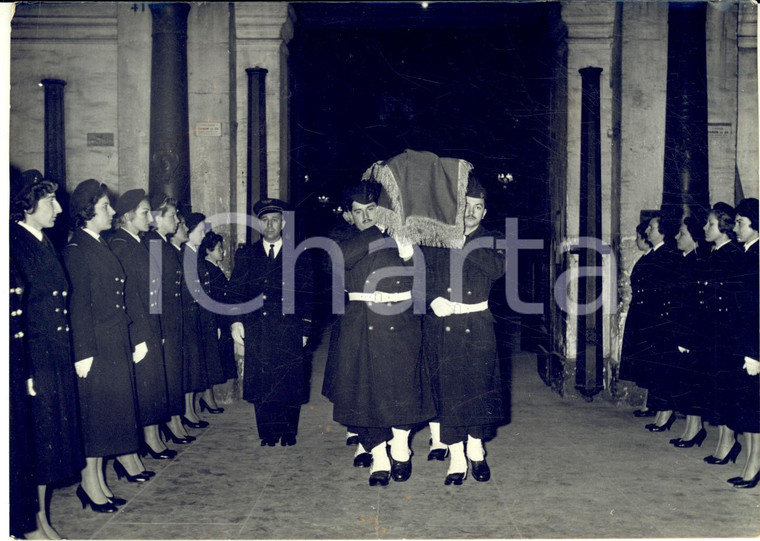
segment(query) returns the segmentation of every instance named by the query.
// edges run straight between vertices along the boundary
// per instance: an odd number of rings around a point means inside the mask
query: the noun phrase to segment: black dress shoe
[[[491,474],[490,469],[485,459],[481,461],[477,461],[471,460],[471,469],[473,478],[477,481],[482,482],[487,482],[490,478]]]
[[[124,505],[126,504],[128,500],[124,499],[113,496],[111,497],[107,497],[107,500],[114,505]]]
[[[655,423],[651,423],[644,426],[651,432],[662,432],[667,430],[669,431],[676,419],[675,413],[672,413],[666,422],[662,425],[658,425]]]
[[[466,476],[466,472],[462,473],[451,473],[446,476],[444,483],[446,485],[461,485]]]
[[[130,475],[125,468],[118,460],[114,460],[113,465],[114,470],[117,475],[117,479],[126,478],[128,482],[133,483],[142,483],[147,482],[151,477],[142,473],[134,475]]]
[[[208,422],[201,420],[197,422],[191,421],[184,416],[181,416],[181,421],[183,425],[193,428],[204,428],[209,426]]]
[[[682,441],[683,440],[679,437],[680,438],[674,438],[669,440],[669,443],[674,445]]]
[[[177,451],[166,448],[159,452],[155,452],[149,445],[145,444],[141,447],[140,455],[144,457],[144,456],[149,455],[153,458],[159,460],[172,459],[177,456]]]
[[[386,486],[389,484],[390,476],[390,471],[377,471],[370,474],[369,480],[369,486]]]
[[[640,409],[633,412],[633,416],[641,418],[642,417],[652,417],[656,415],[656,411],[652,410],[644,410]]]
[[[722,460],[712,455],[708,456],[703,459],[706,463],[714,465],[726,465],[731,460],[734,464],[741,450],[741,444],[737,441],[735,441],[728,453]]]
[[[733,484],[734,484],[737,482],[743,481],[743,478],[740,476],[737,476],[727,479],[727,482]]]
[[[753,488],[758,485],[758,482],[760,482],[760,470],[752,479],[748,480],[742,480],[734,483],[734,488],[744,488],[748,489]]]
[[[435,460],[440,461],[444,461],[447,456],[449,452],[447,448],[442,449],[431,449],[427,456],[427,461]]]
[[[281,445],[284,446],[292,446],[296,445],[296,436],[294,435],[289,435],[285,436],[285,435],[281,437]]]
[[[707,435],[706,431],[703,427],[692,439],[686,440],[681,439],[680,441],[675,443],[674,446],[678,448],[688,448],[692,447],[696,445],[700,447]]]
[[[154,471],[148,470],[143,470],[141,474],[148,477],[149,478],[155,477],[156,473]]]
[[[389,455],[391,466],[391,476],[395,482],[405,482],[410,478],[412,471],[412,466],[411,457],[406,461],[398,461]]]
[[[278,438],[263,438],[261,441],[261,446],[268,446],[273,447],[277,444]]]
[[[353,467],[359,467],[366,468],[370,467],[372,460],[372,454],[365,452],[359,454],[354,457],[353,462]]]
[[[358,445],[359,443],[359,439],[358,435],[352,435],[346,438],[346,444],[347,446]]]
[[[160,425],[160,432],[163,434],[164,438],[167,442],[170,441],[175,444],[188,444],[195,440],[195,437],[189,436],[179,437],[175,436],[171,430],[165,425]]]
[[[216,407],[218,408],[213,408],[208,405],[202,397],[199,401],[200,408],[203,413],[204,409],[210,413],[211,414],[220,414],[224,412],[224,408]]]

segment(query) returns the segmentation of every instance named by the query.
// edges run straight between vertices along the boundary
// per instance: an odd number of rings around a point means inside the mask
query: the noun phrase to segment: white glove
[[[133,363],[137,363],[144,359],[148,352],[148,348],[146,342],[142,342],[135,347],[133,354]]]
[[[90,357],[79,361],[75,363],[75,369],[78,377],[82,378],[86,378],[88,374],[91,369],[94,357]]]
[[[438,297],[429,304],[437,317],[445,317],[451,315],[453,311],[450,301],[442,297]]]
[[[755,376],[760,374],[760,361],[758,361],[749,357],[744,357],[744,363],[743,367],[750,376]]]
[[[308,341],[308,337],[306,336],[302,336],[302,347],[305,347]]]
[[[677,346],[680,353],[688,353],[691,351],[688,349],[684,348],[681,346]]]
[[[36,396],[36,392],[34,389],[33,383],[33,379],[32,378],[28,378],[26,384],[27,382],[27,394],[30,396]]]
[[[244,325],[240,322],[233,322],[230,328],[232,337],[234,342],[244,347]]]
[[[399,257],[405,261],[409,260],[413,256],[414,252],[412,244],[405,240],[399,239],[395,239],[397,244]]]

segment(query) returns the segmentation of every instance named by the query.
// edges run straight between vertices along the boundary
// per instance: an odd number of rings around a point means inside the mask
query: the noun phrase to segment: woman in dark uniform
[[[217,413],[221,413],[216,403],[212,386],[226,382],[219,353],[219,333],[216,318],[216,314],[198,302],[199,325],[201,330],[200,339],[202,356],[204,360],[206,385],[199,398],[200,408],[212,409]],[[192,255],[196,265],[197,277],[193,277],[195,281],[194,290],[209,289],[210,277],[206,260],[204,255],[199,254],[199,248],[206,234],[205,214],[199,213],[194,213],[189,217],[193,229],[188,228],[188,240],[185,245],[188,255]]]
[[[33,438],[35,450],[34,462],[38,492],[37,534],[52,538],[59,538],[50,524],[45,511],[48,485],[73,480],[84,465],[80,435],[76,380],[71,354],[68,316],[69,284],[59,257],[43,229],[52,227],[61,209],[55,197],[56,184],[45,180],[38,171],[31,170],[24,173],[13,191],[11,205],[10,245],[23,285],[23,305],[18,311],[25,318],[26,328],[23,332],[25,356],[32,378],[33,394],[31,400]]]
[[[760,480],[760,374],[760,361],[758,331],[760,324],[758,310],[760,301],[758,293],[759,282],[758,217],[758,200],[754,198],[743,199],[737,206],[734,231],[738,240],[743,246],[741,275],[743,279],[737,322],[741,332],[735,348],[736,375],[735,396],[732,413],[729,417],[728,427],[735,432],[744,432],[747,446],[747,458],[741,477],[728,479],[738,488],[754,488]]]
[[[139,447],[139,439],[133,364],[142,360],[147,352],[145,343],[138,344],[133,351],[130,343],[124,293],[126,276],[121,265],[100,234],[110,229],[114,212],[109,203],[107,187],[96,180],[90,179],[79,184],[71,195],[70,212],[74,233],[64,251],[64,259],[72,287],[70,306],[75,367],[79,380],[79,400],[86,465],[82,472],[82,481],[76,492],[84,508],[90,504],[93,511],[111,513],[117,510],[113,496],[106,483],[103,473],[103,457],[118,456],[133,471],[142,467],[132,460]]]
[[[199,306],[196,299],[198,284],[191,284],[185,279],[184,264],[185,253],[189,230],[187,225],[190,215],[186,216],[180,212],[178,215],[179,223],[175,232],[170,238],[171,245],[175,248],[175,256],[182,274],[181,284],[182,320],[182,344],[184,359],[183,387],[185,396],[185,408],[180,420],[184,426],[194,428],[205,428],[208,423],[199,419],[194,408],[194,399],[195,393],[205,390],[207,380],[205,363],[202,351]]]
[[[705,246],[703,229],[704,219],[694,216],[684,218],[676,238],[677,246],[683,256],[678,263],[673,310],[673,331],[674,342],[672,350],[677,360],[673,376],[672,396],[674,409],[686,416],[686,425],[681,436],[670,441],[676,448],[689,448],[695,445],[701,446],[707,434],[701,418],[707,413],[704,399],[707,387],[707,374],[705,368],[703,338],[708,332],[709,321],[701,316],[698,291],[704,265]]]
[[[157,263],[152,261],[148,248],[142,241],[140,235],[149,231],[151,219],[149,201],[143,189],[134,189],[126,192],[120,196],[115,205],[117,229],[109,238],[109,245],[119,260],[126,274],[126,285],[125,289],[127,313],[132,321],[129,328],[132,345],[146,342],[148,352],[145,358],[135,366],[135,380],[137,391],[140,424],[143,428],[144,443],[149,448],[151,456],[166,459],[176,457],[176,451],[167,449],[159,437],[158,425],[170,419],[167,394],[167,385],[162,348],[161,318],[157,312],[160,280]],[[136,478],[130,474],[129,480]]]
[[[736,460],[741,448],[734,431],[727,426],[731,413],[735,375],[734,366],[734,347],[739,337],[738,312],[738,298],[742,284],[740,275],[741,254],[738,247],[732,242],[735,211],[730,205],[720,202],[713,205],[704,228],[706,241],[713,243],[712,250],[706,259],[704,279],[698,292],[701,301],[706,307],[704,315],[709,323],[709,333],[706,337],[706,362],[711,385],[709,400],[710,420],[719,427],[719,440],[714,453],[704,458],[708,464],[723,465]]]
[[[199,248],[199,256],[205,260],[208,277],[208,283],[203,285],[209,297],[217,302],[224,304],[231,303],[229,279],[219,264],[224,260],[225,252],[223,236],[213,231],[209,231],[205,236]],[[238,375],[234,352],[234,346],[229,327],[230,326],[228,317],[218,312],[215,316],[219,339],[219,354],[225,380],[237,379]],[[214,408],[223,410],[223,408],[216,408],[216,404],[206,403],[200,403],[201,411],[205,409],[212,413]]]
[[[196,439],[186,433],[181,421],[185,411],[184,380],[183,330],[181,294],[182,290],[182,274],[177,252],[168,238],[175,233],[178,227],[177,208],[177,201],[162,194],[154,194],[151,198],[152,213],[155,227],[144,236],[151,253],[161,254],[161,310],[160,314],[167,387],[168,409],[171,417],[169,422],[160,428],[166,439],[176,444],[187,444]],[[160,458],[149,449],[144,449],[155,458]]]
[[[642,321],[643,307],[647,285],[647,257],[651,250],[652,246],[646,238],[646,230],[648,226],[648,221],[642,221],[636,228],[636,246],[643,254],[634,264],[630,274],[631,298],[626,318],[623,336],[619,377],[624,380],[632,381],[641,387],[641,356],[646,347],[646,337],[641,334],[641,327],[646,322]],[[654,416],[656,412],[647,408],[646,393],[643,407],[633,413],[637,417],[645,417]]]

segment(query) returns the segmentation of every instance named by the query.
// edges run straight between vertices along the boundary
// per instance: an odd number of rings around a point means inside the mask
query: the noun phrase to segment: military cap
[[[45,180],[41,172],[35,169],[30,169],[16,175],[11,175],[11,196],[13,200],[20,199],[26,196],[33,186]]]
[[[362,205],[366,205],[370,203],[378,203],[382,190],[382,185],[373,179],[368,181],[362,181],[355,184],[344,191],[343,196],[343,204],[350,210],[353,201]]]
[[[89,206],[94,198],[100,196],[105,185],[94,179],[88,179],[78,184],[71,195],[69,202],[70,213],[72,217],[77,215]]]
[[[144,198],[145,200],[146,194],[143,189],[134,189],[125,192],[119,197],[115,204],[114,209],[117,215],[120,216],[135,209]]]
[[[195,212],[189,214],[186,218],[185,222],[188,230],[188,233],[193,231],[198,225],[206,219],[206,217],[204,214]]]
[[[259,200],[253,207],[253,212],[257,218],[269,213],[283,213],[283,211],[287,209],[287,205],[285,202],[278,199],[270,198]]]
[[[469,197],[481,199],[486,199],[487,192],[476,176],[471,173],[468,180],[468,183],[466,192],[466,196]]]

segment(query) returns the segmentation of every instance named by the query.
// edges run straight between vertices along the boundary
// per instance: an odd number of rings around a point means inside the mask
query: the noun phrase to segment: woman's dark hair
[[[637,235],[641,237],[651,249],[652,245],[647,238],[646,234],[646,230],[648,226],[649,222],[647,221],[643,221],[636,226],[636,231]]]
[[[693,241],[698,242],[696,243],[704,242],[705,238],[704,231],[704,220],[699,217],[691,215],[693,216],[688,216],[683,219],[683,223],[686,227],[687,230]]]
[[[84,227],[87,221],[91,220],[96,215],[95,207],[96,203],[104,196],[108,196],[108,189],[105,184],[101,184],[98,192],[89,199],[86,206],[70,218],[71,220],[71,226],[72,230],[77,230]]]
[[[56,183],[46,180],[42,180],[32,186],[29,190],[18,196],[11,201],[10,217],[11,221],[24,221],[27,212],[32,213],[36,211],[39,201],[51,193],[55,193],[58,187]]]
[[[735,223],[735,210],[729,204],[722,202],[717,202],[710,211],[710,214],[714,215],[718,221],[718,227],[720,232],[728,235],[731,239],[735,239],[735,234],[733,230]]]
[[[224,239],[223,236],[213,231],[208,231],[205,235],[199,247],[199,255],[201,258],[205,258],[209,252],[213,251],[219,243],[223,243]]]
[[[758,217],[759,203],[757,198],[745,198],[735,207],[736,214],[748,219],[750,222],[750,226],[753,230],[758,231]]]

